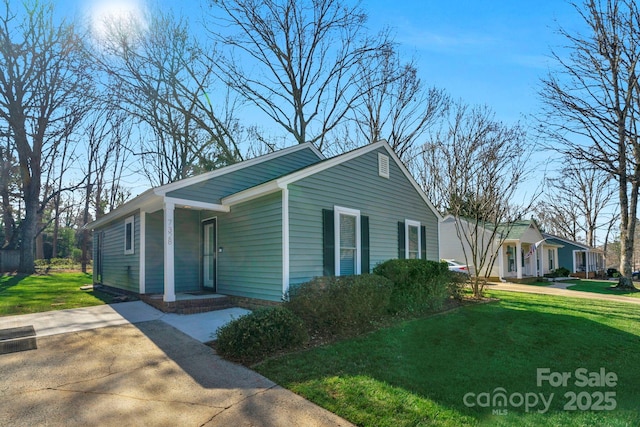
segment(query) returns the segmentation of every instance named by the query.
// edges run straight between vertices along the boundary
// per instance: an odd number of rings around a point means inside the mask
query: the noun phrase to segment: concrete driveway
[[[126,324],[40,337],[35,350],[0,355],[0,426],[235,426],[343,426],[349,423],[248,369],[221,359],[212,349],[161,320],[152,320],[134,324]]]

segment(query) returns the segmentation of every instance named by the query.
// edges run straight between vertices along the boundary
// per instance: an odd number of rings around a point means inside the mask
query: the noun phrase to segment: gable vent
[[[386,178],[389,178],[389,158],[388,156],[381,153],[378,153],[378,160],[379,176]]]

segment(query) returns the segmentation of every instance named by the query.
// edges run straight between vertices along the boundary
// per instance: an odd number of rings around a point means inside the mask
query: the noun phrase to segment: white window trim
[[[125,219],[124,228],[124,255],[135,254],[135,225],[134,216],[131,216]],[[127,250],[127,225],[131,223],[131,248]]]
[[[360,211],[353,209],[336,206],[334,206],[334,247],[335,275],[340,277],[340,215],[345,215],[354,216],[356,219],[356,255],[356,269],[355,274],[361,274],[361,228]]]
[[[417,221],[405,219],[405,258],[409,259],[409,227],[414,226],[412,227],[417,227],[418,233],[418,259],[422,259],[422,255],[421,250],[422,246],[421,237],[422,239],[421,232],[421,222]]]

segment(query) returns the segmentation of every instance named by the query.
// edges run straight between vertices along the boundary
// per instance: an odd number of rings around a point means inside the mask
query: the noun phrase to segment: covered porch
[[[596,249],[586,249],[584,250],[573,250],[573,266],[572,275],[583,278],[593,278],[605,273],[605,265],[604,252]]]
[[[143,300],[160,309],[171,312],[178,310],[193,313],[207,310],[199,310],[210,304],[225,309],[228,305],[222,295],[217,294],[217,257],[219,249],[217,232],[219,215],[229,212],[228,206],[192,200],[180,199],[164,196],[156,196],[146,205],[141,207],[139,212],[140,222],[139,254],[140,258],[140,293]]]
[[[559,245],[549,244],[543,240],[536,242],[529,242],[517,240],[513,240],[504,242],[499,250],[498,257],[498,261],[499,277],[507,279],[523,279],[541,277],[557,268],[558,251]]]

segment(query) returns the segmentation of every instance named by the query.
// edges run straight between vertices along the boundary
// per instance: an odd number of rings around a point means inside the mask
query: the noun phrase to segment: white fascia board
[[[325,158],[319,150],[311,143],[299,144],[257,157],[243,161],[192,177],[164,185],[155,189],[156,194],[163,195],[169,192],[173,191],[198,183],[217,177],[271,160],[294,152],[308,148],[312,150],[322,161]]]
[[[271,193],[287,187],[290,184],[343,163],[380,148],[384,148],[395,162],[423,200],[436,216],[437,220],[441,221],[443,218],[428,199],[426,195],[386,141],[382,140],[375,143],[369,144],[363,147],[307,167],[303,169],[254,187],[223,198],[221,201],[224,205],[231,205],[245,201]]]
[[[390,155],[401,170],[427,205],[432,211],[436,216],[440,222],[443,218],[436,208],[430,201],[427,196],[403,163],[387,142],[383,140],[382,142],[385,149]]]
[[[206,210],[222,212],[229,212],[231,208],[227,205],[223,204],[216,204],[198,201],[178,198],[166,197],[165,196],[164,201],[172,203],[176,207],[185,208],[189,209],[192,208],[200,210]]]
[[[365,146],[316,164],[310,166],[277,179],[280,184],[290,184],[332,167],[361,156],[361,155],[387,145],[386,141],[381,140],[375,143],[369,144]]]
[[[162,203],[162,199],[157,196],[151,188],[140,195],[119,207],[106,214],[102,217],[85,225],[83,228],[91,229],[95,229],[118,218],[127,216],[136,211],[144,208],[146,211],[151,212],[155,206]]]
[[[442,221],[443,217],[441,215],[428,199],[425,193],[415,180],[411,174],[390,146],[385,140],[381,140],[344,154],[311,166],[278,179],[278,182],[282,184],[289,184],[345,162],[351,160],[369,152],[376,150],[380,148],[384,148],[400,169],[426,204],[435,215],[438,221]]]
[[[222,204],[226,206],[232,206],[236,204],[244,202],[266,195],[279,191],[282,189],[286,188],[286,185],[283,186],[278,183],[278,180],[272,180],[254,187],[244,190],[221,199]]]
[[[594,251],[599,251],[599,249],[593,248],[581,243],[569,240],[569,239],[564,238],[554,235],[547,233],[541,233],[545,238],[557,240],[564,242],[568,244],[576,246],[581,248],[585,250]]]
[[[247,189],[226,197],[220,201],[226,205],[232,205],[275,192],[281,189],[286,188],[288,184],[292,183],[357,157],[367,152],[378,148],[387,143],[382,141],[366,146],[321,162],[307,167],[303,169],[254,187]]]

